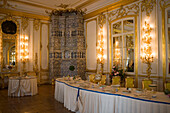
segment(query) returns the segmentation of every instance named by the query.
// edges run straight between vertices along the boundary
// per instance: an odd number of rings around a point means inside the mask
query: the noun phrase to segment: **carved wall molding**
[[[128,15],[138,15],[139,13],[139,3],[141,2],[138,2],[129,6],[122,6],[118,9],[110,12],[108,14],[108,20],[111,21],[117,18],[121,18]]]
[[[106,22],[106,15],[102,13],[98,16],[98,24],[101,29]]]
[[[37,31],[39,30],[40,24],[40,20],[38,19],[34,19],[33,24],[34,29]]]
[[[142,0],[141,2],[141,6],[142,12],[146,11],[146,15],[149,16],[150,16],[151,13],[153,9],[155,4],[156,4],[156,0]]]
[[[167,4],[165,0],[160,0],[159,3],[161,10],[164,9],[165,9],[165,8]]]
[[[28,20],[30,19],[26,17],[22,17],[21,20],[21,25],[23,30],[25,30],[28,26]]]
[[[6,0],[0,0],[1,1],[2,1],[2,4],[0,4],[0,7],[7,7],[14,8],[18,6],[16,5],[14,6],[8,3],[8,1]]]

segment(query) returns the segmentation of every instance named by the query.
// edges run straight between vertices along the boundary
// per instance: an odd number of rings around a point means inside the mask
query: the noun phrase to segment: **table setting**
[[[114,112],[121,113],[126,112],[123,110],[122,112],[121,107],[116,108],[118,105],[125,106],[128,108],[124,109],[126,110],[133,113],[138,112],[137,108],[130,109],[127,106],[132,106],[141,107],[140,112],[143,113],[149,112],[151,110],[145,105],[152,106],[153,110],[157,111],[153,113],[162,113],[162,111],[166,113],[170,110],[170,98],[162,92],[157,92],[145,90],[143,90],[139,88],[128,88],[120,87],[120,85],[113,85],[107,86],[109,85],[103,85],[92,83],[88,81],[80,80],[74,80],[70,78],[66,80],[63,78],[57,78],[55,82],[55,99],[60,102],[63,103],[66,108],[74,112],[87,113],[93,112],[96,113],[102,113],[106,112],[109,113]],[[147,107],[144,111],[143,106]],[[125,101],[126,105],[124,104]],[[104,106],[107,105],[109,106]]]

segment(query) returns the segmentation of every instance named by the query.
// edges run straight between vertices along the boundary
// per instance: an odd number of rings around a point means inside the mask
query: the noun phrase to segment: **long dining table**
[[[136,89],[134,88],[130,91],[128,91],[124,88],[120,88],[117,92],[117,87],[116,89],[110,86],[104,86],[106,85],[101,86],[97,84],[91,83],[87,81],[79,80],[67,80],[63,78],[57,78],[55,81],[55,99],[60,102],[64,103],[64,107],[65,107],[73,112],[82,113],[170,113],[170,98],[162,92],[156,92],[156,97],[152,98],[152,93],[150,92],[144,94]]]

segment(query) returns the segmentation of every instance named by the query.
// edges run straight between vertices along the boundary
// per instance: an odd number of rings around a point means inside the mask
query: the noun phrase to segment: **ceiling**
[[[62,4],[68,5],[68,7],[73,7],[71,8],[75,7],[73,8],[81,6],[83,4],[90,3],[94,1],[100,1],[98,0],[11,0],[13,1],[24,4],[35,6],[43,7],[43,6],[49,9],[54,9],[59,7],[57,6],[60,6]]]
[[[82,11],[86,10],[86,14],[94,11],[110,4],[112,4],[118,1],[123,1],[121,0],[0,0],[0,7],[2,8],[14,10],[19,11],[35,14],[43,15],[45,16],[49,15],[44,11],[48,11],[49,12],[54,9],[60,9],[61,7],[62,6],[66,6],[67,4],[67,8],[78,8],[84,10]]]

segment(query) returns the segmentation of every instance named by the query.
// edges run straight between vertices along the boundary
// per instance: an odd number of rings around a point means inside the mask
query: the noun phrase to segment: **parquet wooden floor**
[[[8,90],[6,89],[0,89],[0,113],[72,113],[72,112],[67,110],[62,103],[60,103],[54,99],[54,86],[48,85],[42,85],[38,87],[38,94],[34,96],[18,97],[8,97]]]

